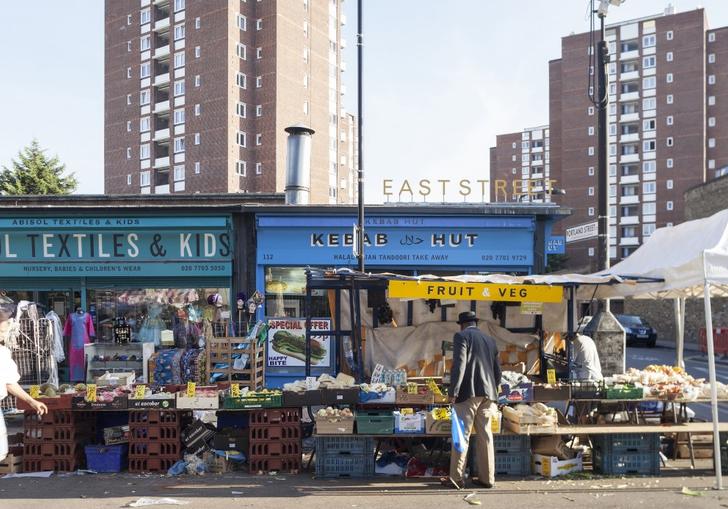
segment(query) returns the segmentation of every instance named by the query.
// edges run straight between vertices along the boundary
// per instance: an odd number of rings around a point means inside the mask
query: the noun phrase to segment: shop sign
[[[390,280],[388,286],[389,298],[411,299],[468,300],[500,301],[513,302],[543,302],[556,303],[561,302],[563,295],[563,290],[561,286],[502,284],[445,282]]]
[[[566,229],[565,241],[568,243],[594,238],[598,236],[598,221],[587,223],[569,228]]]
[[[233,246],[225,218],[21,218],[0,220],[0,275],[17,277],[28,276],[52,277],[75,276],[127,276],[230,275]]]
[[[288,367],[305,366],[306,354],[306,319],[296,318],[270,318],[268,324],[267,367]],[[316,367],[330,367],[331,338],[329,334],[331,327],[331,319],[311,319],[311,366]]]
[[[539,315],[543,314],[543,302],[524,302],[526,301],[520,303],[520,314],[525,315]]]
[[[565,245],[565,236],[557,235],[559,236],[551,236],[547,239],[546,246],[546,254],[565,254],[566,250]]]

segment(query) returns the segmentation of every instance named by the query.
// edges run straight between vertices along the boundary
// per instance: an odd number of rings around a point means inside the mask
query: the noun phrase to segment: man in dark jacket
[[[473,311],[459,313],[458,322],[462,330],[454,335],[453,361],[449,396],[457,417],[463,421],[466,444],[464,452],[460,453],[453,448],[451,452],[450,475],[443,483],[454,488],[461,489],[464,485],[463,477],[467,455],[467,444],[474,427],[477,432],[476,458],[478,477],[477,485],[491,489],[495,484],[495,463],[491,419],[497,412],[497,400],[501,377],[496,341],[477,328],[478,319]]]

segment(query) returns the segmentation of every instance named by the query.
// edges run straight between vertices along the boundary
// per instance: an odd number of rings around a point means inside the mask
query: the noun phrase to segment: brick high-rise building
[[[105,0],[105,192],[123,194],[148,193],[281,192],[285,187],[286,127],[300,122],[314,128],[311,168],[311,202],[316,203],[352,202],[354,198],[349,184],[354,178],[350,157],[356,137],[349,135],[351,116],[343,111],[342,52],[343,0]]]
[[[607,73],[609,81],[608,142],[609,201],[611,257],[613,263],[631,254],[655,229],[682,221],[684,213],[683,194],[687,189],[728,171],[728,28],[709,29],[703,9],[679,13],[669,10],[663,15],[647,17],[607,26],[606,34],[610,56]],[[549,63],[550,177],[567,192],[565,196],[554,196],[554,200],[573,209],[573,214],[558,225],[565,228],[597,220],[597,112],[587,95],[587,79],[592,61],[589,33],[562,37],[562,57]],[[593,239],[566,245],[571,270],[597,270],[597,241]],[[499,154],[514,143],[498,136],[495,152]]]

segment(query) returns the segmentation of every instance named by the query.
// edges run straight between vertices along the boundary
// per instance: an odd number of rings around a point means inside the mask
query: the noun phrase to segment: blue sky
[[[366,202],[382,201],[382,178],[487,178],[489,147],[495,142],[495,134],[548,123],[548,60],[560,57],[560,37],[587,30],[586,0],[364,0],[365,70],[365,142]],[[4,24],[0,34],[0,99],[0,166],[6,165],[35,136],[51,154],[57,154],[80,179],[79,192],[98,193],[103,192],[103,26],[104,4],[103,0],[25,0],[4,5]],[[346,0],[347,24],[346,108],[356,112],[356,0]],[[610,10],[609,23],[662,12],[669,2],[654,0],[628,0],[623,6]],[[724,0],[674,1],[679,11],[705,6],[711,28],[728,25],[728,2]]]

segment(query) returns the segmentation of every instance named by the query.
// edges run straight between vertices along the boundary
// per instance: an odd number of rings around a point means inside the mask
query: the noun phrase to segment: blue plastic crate
[[[337,454],[344,455],[374,455],[374,439],[369,437],[344,436],[336,436],[316,437],[315,443],[316,453],[324,455],[333,455]]]
[[[592,459],[594,472],[606,475],[643,475],[656,476],[660,474],[660,458],[658,452],[640,452],[609,454],[596,449],[592,453]]]
[[[499,476],[527,476],[531,474],[531,452],[529,448],[528,450],[512,453],[495,453],[495,474]],[[471,445],[469,448],[468,461],[471,477],[478,477],[477,462],[475,458],[475,450]]]
[[[109,446],[101,445],[90,445],[85,447],[86,456],[88,469],[101,473],[117,473],[122,471],[128,462],[128,444],[110,445]]]
[[[614,455],[628,453],[656,453],[660,448],[660,437],[659,433],[614,433],[616,434],[598,435],[592,435],[591,437],[593,448],[600,451],[605,454]]]
[[[503,435],[497,434],[493,436],[496,455],[505,453],[506,454],[528,452],[530,452],[531,446],[531,437],[527,435]]]
[[[315,476],[321,478],[353,478],[372,477],[375,473],[373,454],[359,455],[323,454],[317,452],[315,466]]]

